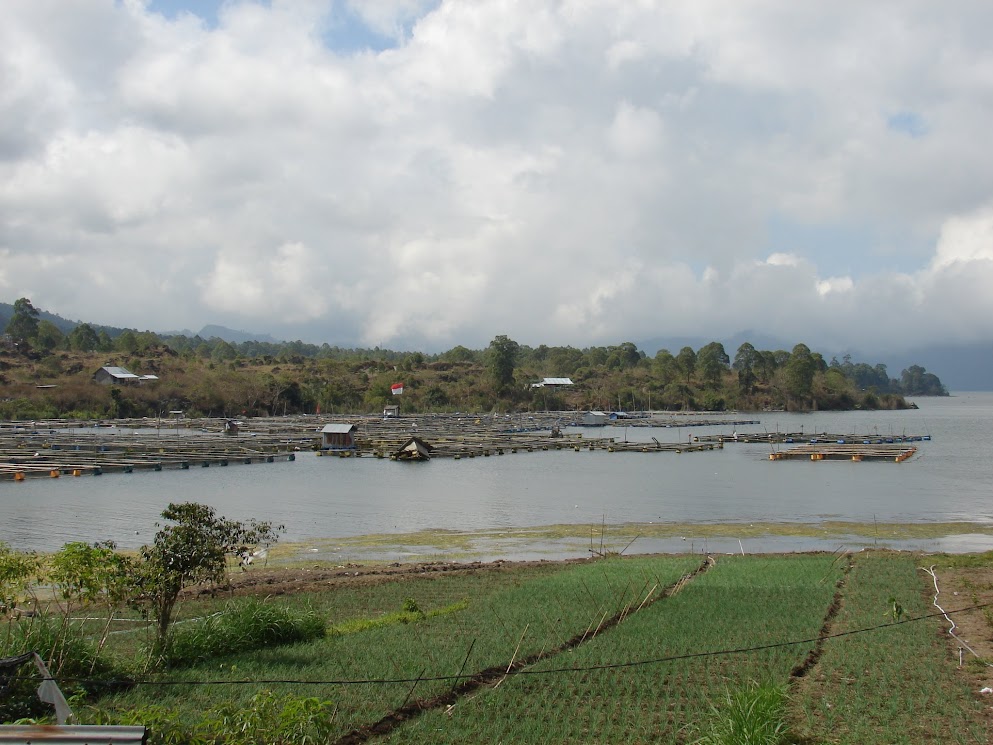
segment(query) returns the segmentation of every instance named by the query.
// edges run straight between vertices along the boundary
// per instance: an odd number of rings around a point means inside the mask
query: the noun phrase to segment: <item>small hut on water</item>
[[[435,450],[433,446],[416,436],[411,436],[391,457],[395,460],[404,460],[421,461],[430,460],[432,451]]]
[[[327,450],[347,450],[356,448],[354,434],[357,430],[356,425],[347,423],[332,423],[325,425],[322,429],[322,439],[321,448]]]

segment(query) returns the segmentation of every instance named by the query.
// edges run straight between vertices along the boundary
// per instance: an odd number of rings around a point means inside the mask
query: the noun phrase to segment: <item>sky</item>
[[[589,346],[661,337],[724,338],[749,329],[818,348],[893,351],[935,342],[993,342],[993,44],[993,5],[986,0],[654,2],[650,0],[269,0],[6,0],[0,32],[0,301],[28,297],[37,308],[100,324],[165,331],[216,325],[309,342],[442,351],[459,344],[479,349],[500,333],[526,344]]]

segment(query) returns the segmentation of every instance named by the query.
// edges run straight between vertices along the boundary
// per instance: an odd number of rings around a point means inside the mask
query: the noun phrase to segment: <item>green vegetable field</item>
[[[581,563],[514,566],[453,576],[422,574],[265,600],[307,620],[326,618],[324,634],[294,643],[245,643],[239,652],[201,652],[190,642],[188,660],[175,659],[166,672],[137,676],[137,684],[86,706],[84,716],[95,722],[142,723],[152,728],[152,742],[627,743],[989,743],[989,707],[960,673],[956,649],[929,599],[929,580],[915,555],[867,552],[851,555],[613,557]],[[232,614],[240,601],[210,601],[185,606],[184,615]],[[970,601],[963,597],[945,608],[964,609]]]

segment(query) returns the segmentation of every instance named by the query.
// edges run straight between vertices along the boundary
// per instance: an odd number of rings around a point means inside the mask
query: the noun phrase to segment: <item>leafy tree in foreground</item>
[[[131,598],[134,560],[118,551],[113,541],[90,544],[83,542],[73,542],[65,544],[62,549],[51,557],[47,577],[61,599],[64,618],[63,631],[78,607],[89,605],[102,606],[106,613],[106,620],[97,650],[102,652],[118,607]]]
[[[12,609],[15,605],[21,593],[25,591],[40,568],[40,558],[34,554],[20,552],[10,548],[6,543],[0,540],[0,615]]]
[[[173,612],[180,593],[187,586],[208,582],[221,582],[224,578],[228,556],[238,556],[252,546],[263,544],[267,546],[275,542],[283,527],[253,520],[246,524],[217,516],[213,507],[196,503],[170,503],[161,516],[174,524],[162,526],[156,534],[152,545],[140,549],[141,563],[137,569],[140,598],[152,608],[157,624],[157,643],[160,649],[165,645]]]

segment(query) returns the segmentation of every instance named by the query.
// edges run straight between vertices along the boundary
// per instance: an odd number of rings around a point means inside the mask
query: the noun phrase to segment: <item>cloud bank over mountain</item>
[[[993,342],[993,150],[985,146],[993,102],[993,6],[985,2],[815,3],[776,2],[696,3],[323,1],[191,3],[139,0],[13,0],[0,27],[0,299],[28,296],[40,308],[93,322],[160,329],[216,323],[310,341],[434,349],[482,345],[501,332],[525,343],[586,345],[660,336],[726,337],[744,328],[831,348],[899,350],[934,342]]]

